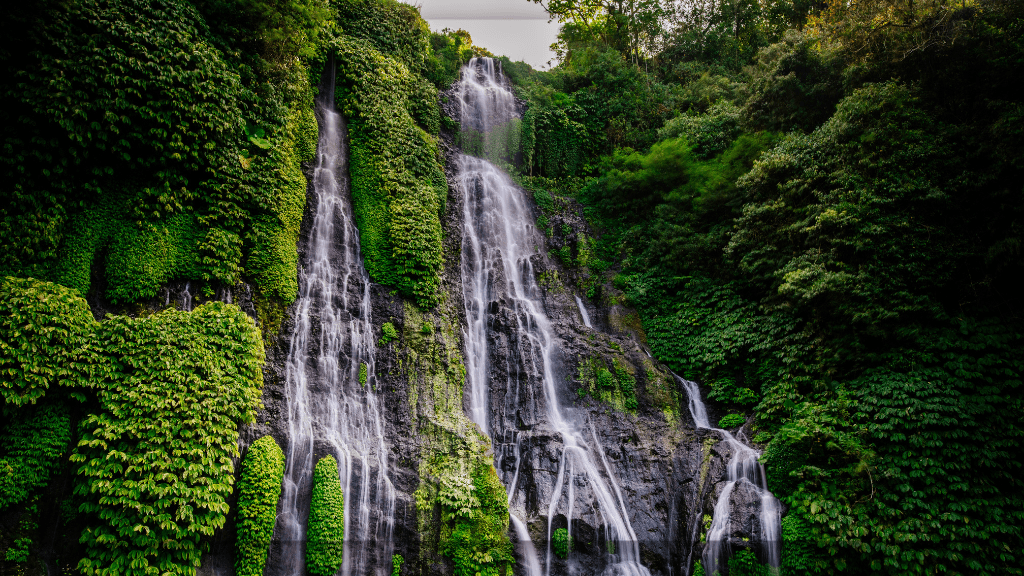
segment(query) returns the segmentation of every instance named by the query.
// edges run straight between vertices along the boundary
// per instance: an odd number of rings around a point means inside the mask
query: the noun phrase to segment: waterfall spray
[[[342,576],[391,573],[396,496],[389,472],[389,456],[380,401],[376,392],[369,278],[362,264],[358,233],[353,222],[347,175],[344,119],[334,109],[333,73],[326,80],[316,106],[320,129],[314,183],[316,213],[310,234],[306,260],[300,276],[300,291],[295,313],[295,324],[285,370],[288,429],[286,468],[281,507],[275,536],[281,543],[281,563],[287,576],[305,574],[303,552],[314,456],[330,453],[337,458],[344,495],[344,542]],[[359,379],[361,365],[367,374],[365,384]]]

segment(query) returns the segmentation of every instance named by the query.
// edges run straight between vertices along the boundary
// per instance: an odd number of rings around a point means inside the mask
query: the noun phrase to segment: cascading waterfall
[[[780,508],[778,501],[768,489],[764,468],[758,461],[759,453],[743,443],[726,430],[711,427],[698,387],[695,383],[674,375],[688,395],[690,412],[696,427],[711,430],[718,434],[727,445],[731,454],[727,467],[726,482],[716,502],[711,524],[706,536],[707,545],[704,552],[703,559],[706,574],[714,574],[729,555],[729,533],[731,521],[730,499],[737,485],[742,482],[750,483],[760,498],[760,539],[762,558],[765,563],[773,568],[779,568],[781,556],[780,542],[781,526]],[[699,520],[693,524],[695,532],[700,523]],[[694,532],[692,540],[697,540]],[[687,570],[692,562],[688,561]]]
[[[472,419],[490,435],[490,390],[488,378],[488,307],[497,293],[508,299],[515,320],[515,351],[512,357],[521,364],[517,373],[529,374],[528,381],[541,389],[546,413],[541,416],[562,441],[562,450],[557,478],[547,512],[548,522],[546,574],[551,574],[551,523],[563,500],[563,488],[568,481],[568,518],[571,525],[575,496],[572,488],[579,474],[593,493],[609,547],[608,573],[649,576],[649,571],[640,564],[639,543],[631,527],[625,503],[593,428],[588,436],[570,417],[560,404],[554,368],[557,342],[543,307],[531,259],[543,243],[534,226],[531,211],[524,194],[505,173],[486,160],[463,154],[458,157],[460,187],[464,195],[464,228],[461,269],[467,322],[465,333]],[[504,138],[503,126],[516,117],[515,98],[502,81],[493,59],[475,58],[463,69],[460,85],[462,140],[473,142],[475,150],[492,151],[501,145],[488,141],[493,132]],[[516,472],[508,485],[509,501],[513,500],[519,475],[519,440],[516,436]],[[533,544],[519,547],[528,568],[540,564],[529,554]],[[528,536],[519,517],[512,518],[519,537]],[[520,382],[508,383],[517,393]]]
[[[397,493],[389,476],[389,452],[385,440],[381,406],[376,390],[369,278],[361,260],[358,232],[353,221],[348,184],[344,121],[334,108],[334,83],[332,74],[326,79],[316,106],[319,123],[318,161],[313,181],[317,204],[304,267],[300,276],[300,290],[285,372],[288,427],[288,446],[281,509],[275,534],[281,543],[281,564],[287,575],[304,575],[304,543],[315,454],[336,456],[344,495],[344,541],[342,575],[390,574]]]
[[[588,328],[592,328],[592,327],[588,312],[579,296],[575,296],[576,303],[581,314],[584,324]]]

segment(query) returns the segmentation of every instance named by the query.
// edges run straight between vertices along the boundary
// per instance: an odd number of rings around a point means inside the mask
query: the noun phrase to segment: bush
[[[277,503],[281,492],[285,468],[285,455],[271,436],[263,436],[250,446],[243,460],[238,492],[237,532],[235,566],[237,576],[262,576],[276,520]]]
[[[73,291],[58,285],[35,280],[7,277],[0,280],[0,393],[5,407],[16,407],[34,403],[43,398],[49,388],[59,386],[68,389],[93,386],[101,372],[102,361],[96,353],[93,341],[96,324],[87,303]]]
[[[570,537],[566,528],[560,528],[555,530],[552,539],[552,545],[557,556],[563,559],[566,559],[572,544],[572,538]]]
[[[730,414],[721,418],[718,424],[719,428],[726,429],[736,428],[741,426],[746,422],[746,418],[740,414]]]
[[[340,481],[337,462],[333,456],[326,456],[316,464],[314,472],[312,498],[307,527],[306,563],[310,573],[316,576],[332,576],[342,564],[344,537],[344,498]]]
[[[0,510],[27,500],[34,491],[46,486],[52,475],[61,468],[71,436],[71,420],[68,408],[63,404],[38,404],[21,408],[14,412],[0,428]]]
[[[253,421],[260,402],[264,350],[256,324],[235,306],[214,302],[201,306],[191,313],[172,310],[146,317],[110,317],[99,326],[96,338],[117,369],[98,389],[98,411],[83,420],[80,441],[70,460],[78,465],[79,484],[74,491],[85,500],[80,509],[91,518],[80,539],[88,551],[77,567],[86,575],[160,573],[167,575],[194,576],[207,538],[226,523],[227,502],[234,480],[233,458],[238,456],[238,426]]]

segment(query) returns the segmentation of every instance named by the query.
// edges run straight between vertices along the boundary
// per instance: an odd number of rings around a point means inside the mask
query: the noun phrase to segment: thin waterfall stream
[[[344,497],[344,545],[341,575],[390,574],[397,495],[390,476],[389,447],[385,441],[381,402],[377,394],[374,363],[375,347],[371,318],[370,280],[362,262],[358,232],[353,221],[347,169],[347,151],[344,119],[335,111],[333,65],[329,67],[316,105],[320,130],[313,184],[316,200],[316,211],[299,280],[299,293],[285,372],[288,431],[285,479],[275,537],[280,543],[280,563],[285,574],[299,576],[306,573],[304,550],[314,459],[330,454],[336,456]]]
[[[713,575],[730,556],[729,542],[731,519],[731,496],[739,483],[749,483],[760,498],[760,538],[762,561],[773,569],[779,569],[781,557],[781,513],[779,502],[767,488],[767,478],[763,467],[758,461],[760,453],[742,442],[726,430],[711,426],[697,384],[673,374],[688,396],[690,412],[696,427],[715,431],[727,445],[731,456],[726,467],[726,483],[720,493],[715,506],[711,525],[707,532],[703,561],[706,574]],[[695,532],[691,537],[692,541],[696,541],[696,531],[700,524],[698,519],[693,523]],[[687,559],[687,571],[693,559]]]
[[[576,419],[573,409],[561,406],[560,384],[555,371],[559,344],[544,309],[532,259],[540,254],[536,246],[544,245],[534,226],[532,210],[523,191],[499,168],[483,158],[462,154],[457,159],[459,186],[464,195],[463,214],[462,277],[467,325],[464,332],[472,418],[487,435],[498,433],[491,429],[491,411],[488,344],[491,329],[488,318],[490,305],[499,298],[512,310],[514,330],[508,346],[516,348],[508,356],[519,365],[511,373],[526,375],[508,385],[518,393],[522,384],[539,389],[537,404],[544,406],[538,417],[562,440],[559,466],[552,496],[546,507],[547,535],[544,574],[550,576],[552,564],[552,524],[557,511],[566,511],[571,529],[577,478],[591,491],[608,546],[605,573],[635,576],[649,576],[649,571],[640,562],[639,543],[630,523],[628,507],[594,430]],[[461,139],[484,157],[503,144],[490,139],[493,134],[500,138],[505,126],[517,117],[515,97],[505,84],[493,58],[474,58],[462,71],[457,93],[461,101]],[[518,547],[528,574],[541,565],[532,542]],[[518,482],[520,432],[516,432],[516,473],[505,480],[510,502],[514,502]],[[529,537],[519,511],[514,509],[512,522],[520,539]]]

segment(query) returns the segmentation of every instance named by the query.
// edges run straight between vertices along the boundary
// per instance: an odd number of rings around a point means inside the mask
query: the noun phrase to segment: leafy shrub
[[[313,489],[307,528],[306,564],[311,574],[318,576],[332,576],[342,564],[344,545],[344,498],[340,481],[337,462],[333,456],[325,456],[316,463],[313,478]]]
[[[685,138],[692,148],[697,158],[702,160],[712,157],[728,148],[740,134],[740,120],[741,110],[731,103],[723,102],[711,107],[706,113],[698,115],[682,115],[667,122],[664,127],[658,130],[659,141],[674,138]]]
[[[385,322],[382,326],[382,335],[381,340],[384,344],[398,339],[398,335],[393,323],[389,322]]]
[[[572,545],[572,538],[570,537],[566,528],[559,528],[554,531],[552,538],[552,545],[557,556],[563,559],[567,558]]]
[[[8,406],[16,407],[34,403],[41,399],[52,386],[68,389],[93,387],[101,378],[106,364],[97,354],[93,341],[96,324],[87,303],[72,290],[53,284],[36,280],[5,277],[0,280],[0,387],[5,413]]]
[[[746,422],[746,418],[741,414],[728,414],[720,419],[717,427],[724,429],[729,429],[741,426]]]
[[[0,426],[0,510],[27,500],[33,492],[46,486],[54,473],[58,471],[63,463],[72,434],[70,412],[65,404],[40,403],[33,406],[26,406],[5,415],[5,423]]]
[[[350,147],[351,153],[349,166],[354,210],[367,269],[375,281],[396,286],[403,295],[414,297],[422,308],[437,304],[442,256],[440,216],[443,212],[448,191],[436,143],[413,119],[407,111],[407,103],[418,80],[408,67],[376,50],[367,42],[344,37],[336,45],[337,80],[336,95],[339,110],[349,118]]]
[[[365,386],[368,379],[368,368],[366,363],[360,363],[358,375],[358,380],[361,386]]]
[[[249,448],[242,462],[238,488],[237,535],[235,561],[236,573],[240,576],[262,576],[266,562],[276,520],[277,503],[281,492],[285,468],[285,455],[272,436],[264,436],[255,441]]]
[[[392,572],[392,576],[400,576],[401,568],[404,562],[404,558],[398,554],[394,554],[392,560],[393,568]]]
[[[194,576],[207,537],[224,525],[234,477],[232,458],[238,456],[238,426],[253,421],[260,402],[264,351],[257,326],[236,307],[212,301],[190,313],[171,310],[143,318],[110,317],[99,325],[96,337],[117,369],[97,390],[99,411],[86,417],[81,426],[81,438],[71,460],[78,465],[76,493],[85,500],[80,509],[88,516],[88,526],[81,535],[88,554],[78,564],[84,574],[160,572],[166,574]]]

